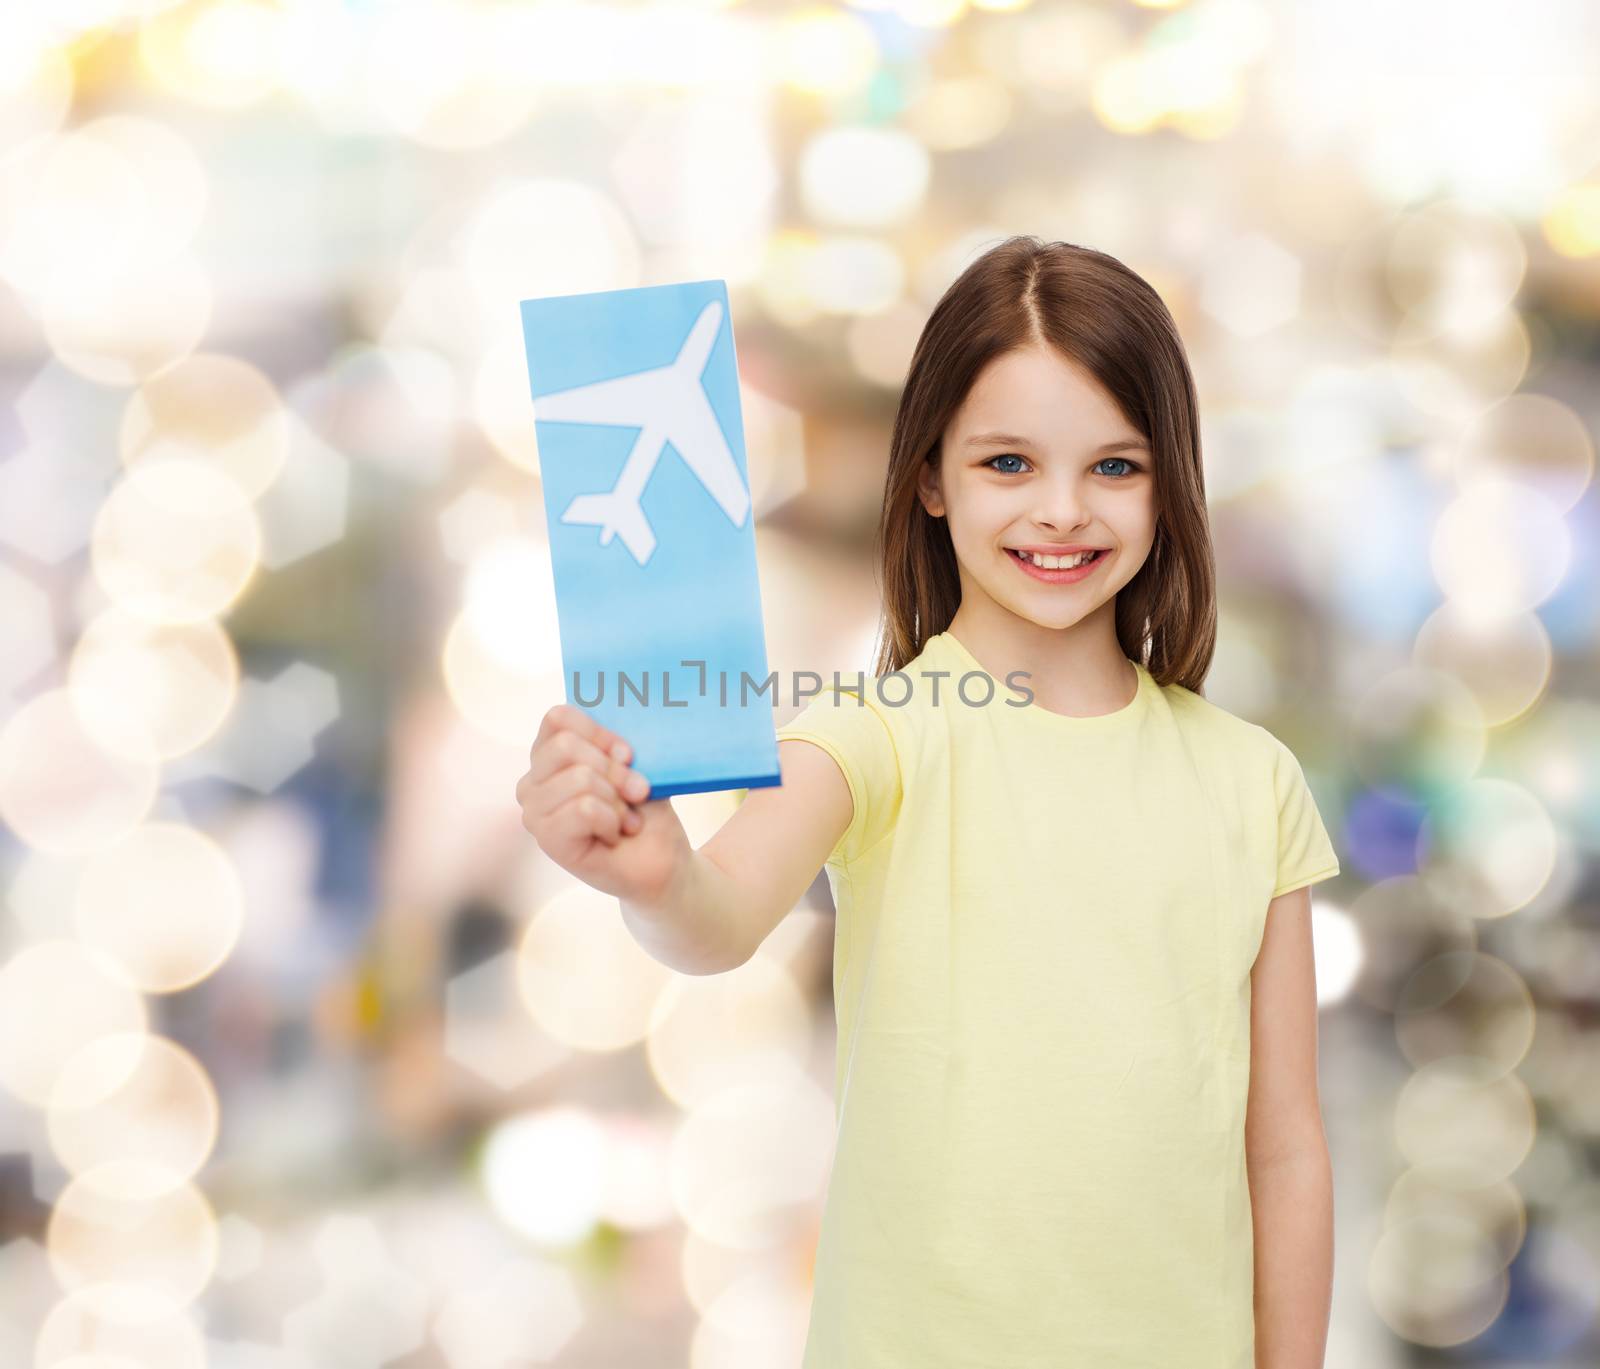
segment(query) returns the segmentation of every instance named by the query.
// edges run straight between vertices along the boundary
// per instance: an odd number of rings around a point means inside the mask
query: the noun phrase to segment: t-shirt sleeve
[[[1282,741],[1269,732],[1272,744],[1272,770],[1277,816],[1277,868],[1273,897],[1339,874],[1339,862],[1297,757]]]
[[[776,730],[777,740],[800,739],[817,745],[832,757],[845,777],[852,799],[853,814],[849,825],[827,858],[827,864],[848,864],[873,847],[892,827],[899,810],[901,791],[900,767],[890,727],[870,699],[850,686],[829,686],[808,702],[792,721]]]

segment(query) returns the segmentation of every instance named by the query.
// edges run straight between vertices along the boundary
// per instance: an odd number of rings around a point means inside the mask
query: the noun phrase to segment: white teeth
[[[1094,555],[1092,550],[1073,555],[1061,557],[1026,553],[1019,554],[1032,560],[1033,564],[1041,568],[1052,569],[1075,567]]]

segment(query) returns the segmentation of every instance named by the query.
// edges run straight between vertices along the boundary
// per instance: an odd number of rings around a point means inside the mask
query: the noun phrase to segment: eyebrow
[[[966,439],[963,445],[969,447],[996,444],[1024,446],[1033,445],[1028,437],[1002,432],[992,432],[972,436]],[[1149,450],[1148,444],[1142,439],[1123,439],[1104,444],[1096,449],[1096,454],[1101,454],[1124,450]]]

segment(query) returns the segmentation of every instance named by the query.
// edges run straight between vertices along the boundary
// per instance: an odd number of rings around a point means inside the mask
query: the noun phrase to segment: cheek
[[[954,506],[955,512],[968,527],[980,532],[990,528],[1003,526],[1016,519],[1018,499],[1016,495],[986,484],[973,484],[958,490]]]

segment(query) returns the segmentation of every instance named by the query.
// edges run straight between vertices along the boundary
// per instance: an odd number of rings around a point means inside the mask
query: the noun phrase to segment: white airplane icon
[[[699,381],[722,323],[722,303],[714,299],[698,315],[674,361],[667,365],[539,396],[534,401],[536,419],[640,428],[617,482],[610,492],[578,495],[561,515],[561,522],[602,526],[601,545],[607,545],[617,533],[638,563],[644,566],[656,548],[656,538],[639,502],[668,440],[736,528],[743,526],[751,502],[720,425]]]

